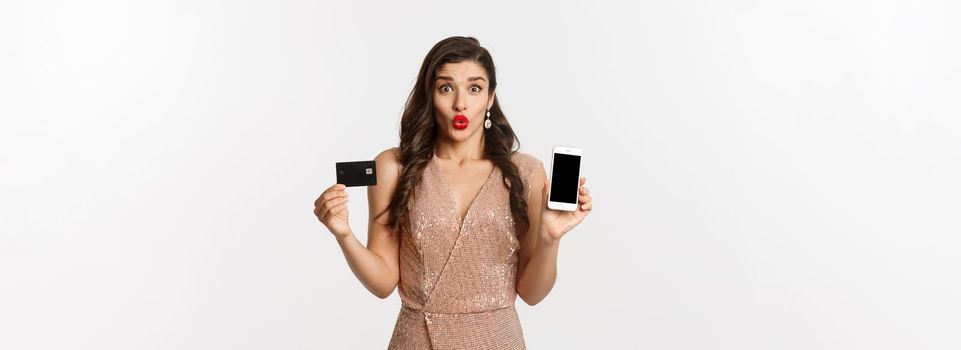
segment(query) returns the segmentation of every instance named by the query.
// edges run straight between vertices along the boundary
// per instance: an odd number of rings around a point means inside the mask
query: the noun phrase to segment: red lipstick
[[[458,115],[454,117],[453,121],[453,125],[455,129],[461,130],[466,129],[469,124],[469,120],[466,116],[462,115]]]

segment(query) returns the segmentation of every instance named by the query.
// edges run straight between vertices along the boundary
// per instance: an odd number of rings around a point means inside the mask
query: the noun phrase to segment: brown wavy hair
[[[497,84],[494,62],[489,52],[474,37],[453,36],[436,43],[424,59],[414,86],[407,100],[401,120],[399,152],[399,162],[403,168],[397,187],[387,208],[378,217],[389,211],[388,225],[399,237],[411,233],[408,206],[422,178],[423,172],[433,155],[437,132],[433,102],[433,91],[437,70],[447,63],[458,63],[468,60],[480,64],[487,71],[489,84],[488,95],[492,96]],[[499,105],[498,96],[490,109],[491,129],[485,129],[483,156],[500,169],[503,175],[503,184],[509,191],[510,206],[517,234],[522,234],[528,230],[530,224],[527,212],[528,203],[523,194],[523,185],[511,186],[511,184],[522,184],[518,168],[511,160],[512,155],[519,149],[520,143]]]

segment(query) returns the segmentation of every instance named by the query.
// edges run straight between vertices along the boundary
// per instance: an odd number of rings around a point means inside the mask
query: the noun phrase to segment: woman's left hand
[[[550,181],[545,179],[545,185],[542,190],[543,198],[543,205],[541,217],[541,229],[548,237],[554,240],[560,240],[561,237],[583,221],[586,216],[591,212],[592,208],[591,198],[589,190],[585,187],[586,181],[586,177],[581,177],[578,193],[578,208],[574,211],[564,211],[554,210],[547,207],[548,197],[548,190],[550,187]]]

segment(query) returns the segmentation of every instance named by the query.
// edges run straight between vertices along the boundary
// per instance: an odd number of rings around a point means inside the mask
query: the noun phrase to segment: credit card
[[[363,161],[341,162],[336,162],[337,183],[342,184],[348,187],[359,186],[371,186],[376,185],[376,168],[375,161]]]

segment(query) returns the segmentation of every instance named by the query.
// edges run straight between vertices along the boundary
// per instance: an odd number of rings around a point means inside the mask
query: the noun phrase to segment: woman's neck
[[[461,164],[466,161],[473,160],[479,160],[484,159],[484,145],[482,136],[479,142],[472,140],[466,140],[462,142],[453,142],[450,140],[439,139],[434,149],[435,155],[439,158],[452,161],[456,163]]]

